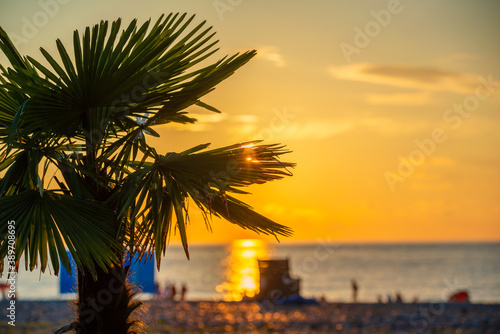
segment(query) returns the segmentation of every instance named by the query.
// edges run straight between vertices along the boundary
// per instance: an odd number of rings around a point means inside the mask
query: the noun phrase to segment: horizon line
[[[226,245],[231,244],[238,240],[261,240],[268,244],[283,245],[301,245],[324,244],[355,245],[380,245],[413,244],[485,244],[500,243],[500,239],[494,240],[416,240],[361,240],[363,241],[349,240],[338,241],[332,240],[324,240],[320,239],[312,240],[274,241],[276,240],[267,241],[258,237],[256,238],[241,238],[230,241],[196,241],[190,242],[190,245],[197,246],[209,246]],[[182,246],[182,242],[175,242],[171,243],[167,246]]]

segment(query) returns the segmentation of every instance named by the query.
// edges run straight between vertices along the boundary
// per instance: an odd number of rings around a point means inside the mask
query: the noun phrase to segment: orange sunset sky
[[[220,109],[223,114],[214,114],[199,108],[188,109],[200,121],[193,125],[171,125],[158,128],[161,138],[152,140],[159,152],[180,151],[201,143],[212,142],[212,148],[255,139],[286,144],[293,152],[282,159],[298,163],[293,177],[251,188],[252,195],[240,197],[261,213],[294,229],[294,236],[282,241],[289,242],[314,241],[320,239],[339,242],[456,241],[500,241],[500,63],[499,22],[500,1],[308,1],[219,0],[209,1],[160,1],[42,0],[37,1],[1,1],[0,6],[0,25],[9,33],[21,52],[42,60],[38,47],[42,46],[55,54],[55,38],[61,38],[65,45],[72,45],[72,31],[105,20],[157,19],[161,13],[185,12],[197,15],[196,22],[206,20],[217,32],[220,49],[216,57],[256,48],[259,54],[203,100]],[[223,221],[213,220],[213,233],[207,232],[200,216],[192,209],[188,235],[191,242],[221,242],[257,236]],[[0,62],[7,65],[3,55]]]

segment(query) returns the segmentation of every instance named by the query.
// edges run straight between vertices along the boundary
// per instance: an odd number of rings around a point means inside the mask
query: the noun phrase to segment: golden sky
[[[160,152],[179,151],[207,141],[216,147],[254,139],[284,143],[294,152],[282,158],[297,163],[293,177],[249,189],[254,195],[242,197],[259,212],[295,229],[294,236],[284,241],[314,241],[320,239],[334,241],[471,241],[500,240],[500,60],[500,45],[498,41],[500,2],[455,1],[267,1],[259,0],[161,1],[42,0],[38,1],[1,1],[0,6],[0,24],[15,40],[21,52],[41,59],[40,46],[54,51],[56,37],[70,45],[73,30],[97,23],[102,19],[157,19],[160,14],[179,11],[197,14],[197,21],[207,20],[216,29],[220,48],[218,56],[256,48],[259,55],[203,100],[222,110],[223,114],[212,114],[198,108],[189,109],[200,121],[190,126],[165,126],[159,129],[162,138],[153,142]],[[226,222],[213,221],[213,233],[207,232],[200,217],[192,211],[189,235],[191,242],[221,242],[256,236]]]

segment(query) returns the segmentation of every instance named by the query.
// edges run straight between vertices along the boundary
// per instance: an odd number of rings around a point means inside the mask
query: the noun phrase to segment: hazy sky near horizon
[[[127,22],[134,18],[156,20],[162,13],[185,12],[197,15],[197,22],[207,20],[217,33],[220,49],[218,57],[249,49],[258,49],[258,56],[217,87],[204,101],[222,110],[223,114],[211,114],[198,108],[189,109],[200,120],[196,125],[160,127],[161,139],[153,141],[160,152],[179,151],[201,143],[211,142],[213,148],[254,139],[286,144],[293,152],[282,159],[298,163],[293,177],[249,189],[254,195],[241,197],[258,211],[294,229],[295,235],[286,241],[330,240],[335,241],[455,241],[500,240],[500,44],[498,39],[500,2],[452,0],[434,1],[265,1],[261,0],[159,1],[40,0],[36,1],[1,1],[0,6],[0,24],[16,42],[20,52],[41,60],[40,45],[55,54],[55,39],[60,37],[67,47],[72,44],[72,30],[121,17]],[[207,232],[200,217],[192,211],[188,238],[194,242],[220,242],[257,236],[221,221],[213,221],[213,233]]]

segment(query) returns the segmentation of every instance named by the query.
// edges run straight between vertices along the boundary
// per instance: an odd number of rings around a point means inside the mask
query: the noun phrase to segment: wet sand
[[[269,303],[218,302],[202,301],[176,302],[156,301],[145,301],[141,316],[148,326],[148,333],[329,333],[453,333],[457,334],[474,333],[500,333],[500,304],[459,304],[437,303],[397,304],[375,304],[325,303],[318,305],[294,305],[280,306]],[[16,301],[16,328],[7,324],[6,309],[8,305],[5,301],[1,301],[0,333],[51,333],[72,321],[73,311],[67,301]]]

